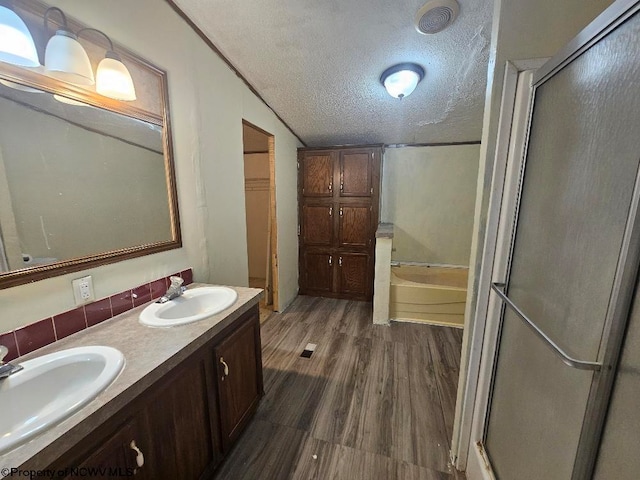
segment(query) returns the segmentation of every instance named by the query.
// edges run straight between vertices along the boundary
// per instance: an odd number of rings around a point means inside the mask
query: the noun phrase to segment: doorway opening
[[[248,283],[250,287],[264,289],[265,293],[260,303],[262,321],[273,311],[278,311],[278,284],[277,239],[275,184],[275,143],[273,135],[248,122],[243,119],[243,141],[244,163],[248,269]]]

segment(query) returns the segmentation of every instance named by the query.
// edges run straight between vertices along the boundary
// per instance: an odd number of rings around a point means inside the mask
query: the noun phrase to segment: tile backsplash
[[[9,361],[82,330],[95,325],[157,298],[161,297],[166,291],[171,282],[167,276],[137,287],[79,307],[75,309],[47,318],[12,331],[0,334],[0,345],[6,346],[9,351],[4,360]],[[191,268],[169,276],[181,276],[185,285],[193,284],[193,274]]]

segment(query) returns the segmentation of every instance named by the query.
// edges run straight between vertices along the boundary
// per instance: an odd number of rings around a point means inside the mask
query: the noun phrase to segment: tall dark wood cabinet
[[[373,292],[375,233],[379,215],[380,175],[382,147],[359,147],[353,148],[303,149],[298,151],[299,189],[299,285],[301,294],[363,300],[371,300]]]

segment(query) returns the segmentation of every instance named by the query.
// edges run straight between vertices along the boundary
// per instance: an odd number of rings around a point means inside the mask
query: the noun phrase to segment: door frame
[[[506,271],[515,223],[515,214],[518,201],[529,119],[533,96],[532,80],[534,71],[544,63],[545,58],[506,63],[503,92],[498,129],[498,135],[484,249],[481,263],[477,303],[474,318],[468,374],[465,380],[465,393],[462,403],[456,467],[469,473],[482,472],[481,479],[494,479],[490,463],[477,439],[482,438],[488,403],[495,355],[500,324],[499,319],[502,306],[490,292],[491,282]]]
[[[514,202],[517,209],[519,198],[521,169],[512,168],[505,176],[509,182],[493,186],[489,212],[487,240],[483,254],[478,296],[471,352],[479,352],[475,359],[478,364],[476,388],[465,391],[465,402],[473,401],[473,411],[465,467],[469,480],[495,479],[492,467],[482,444],[491,396],[492,383],[501,318],[502,302],[490,293],[491,282],[503,282],[507,271],[515,226],[517,218],[509,205]],[[612,293],[614,308],[608,311],[598,361],[604,364],[601,374],[594,376],[574,468],[573,479],[589,478],[594,466],[600,437],[613,382],[631,300],[640,254],[640,212],[638,203],[640,179],[640,171],[635,187]],[[511,148],[522,150],[519,159],[522,168],[527,147],[530,112],[536,88],[573,61],[577,57],[640,10],[640,0],[617,0],[581,32],[555,56],[534,72],[524,72],[530,79],[525,92],[517,92],[521,102],[524,96],[528,97],[527,116],[511,114],[510,136],[505,137],[500,128],[493,182],[500,181],[499,147],[507,142]],[[510,91],[506,88],[508,75],[513,77],[515,64],[505,72],[505,96]],[[501,109],[500,122],[509,117],[509,111]],[[473,383],[473,379],[467,378],[467,386]],[[597,439],[584,443],[583,439]],[[508,103],[503,96],[503,106]],[[470,378],[472,372],[470,359]]]
[[[277,217],[276,193],[275,150],[275,136],[254,124],[242,118],[242,124],[258,131],[268,137],[269,178],[269,231],[268,246],[269,256],[268,261],[270,265],[270,283],[267,284],[267,288],[270,288],[270,292],[264,292],[267,298],[271,296],[273,311],[279,311],[279,277],[278,254],[278,240]]]

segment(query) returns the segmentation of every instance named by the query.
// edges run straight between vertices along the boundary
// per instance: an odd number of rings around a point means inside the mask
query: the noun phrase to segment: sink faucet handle
[[[173,287],[177,287],[181,286],[184,282],[184,280],[180,277],[175,276],[171,276],[170,279],[172,288]]]
[[[0,364],[3,364],[4,362],[4,358],[8,353],[9,351],[7,347],[3,345],[0,345]]]

